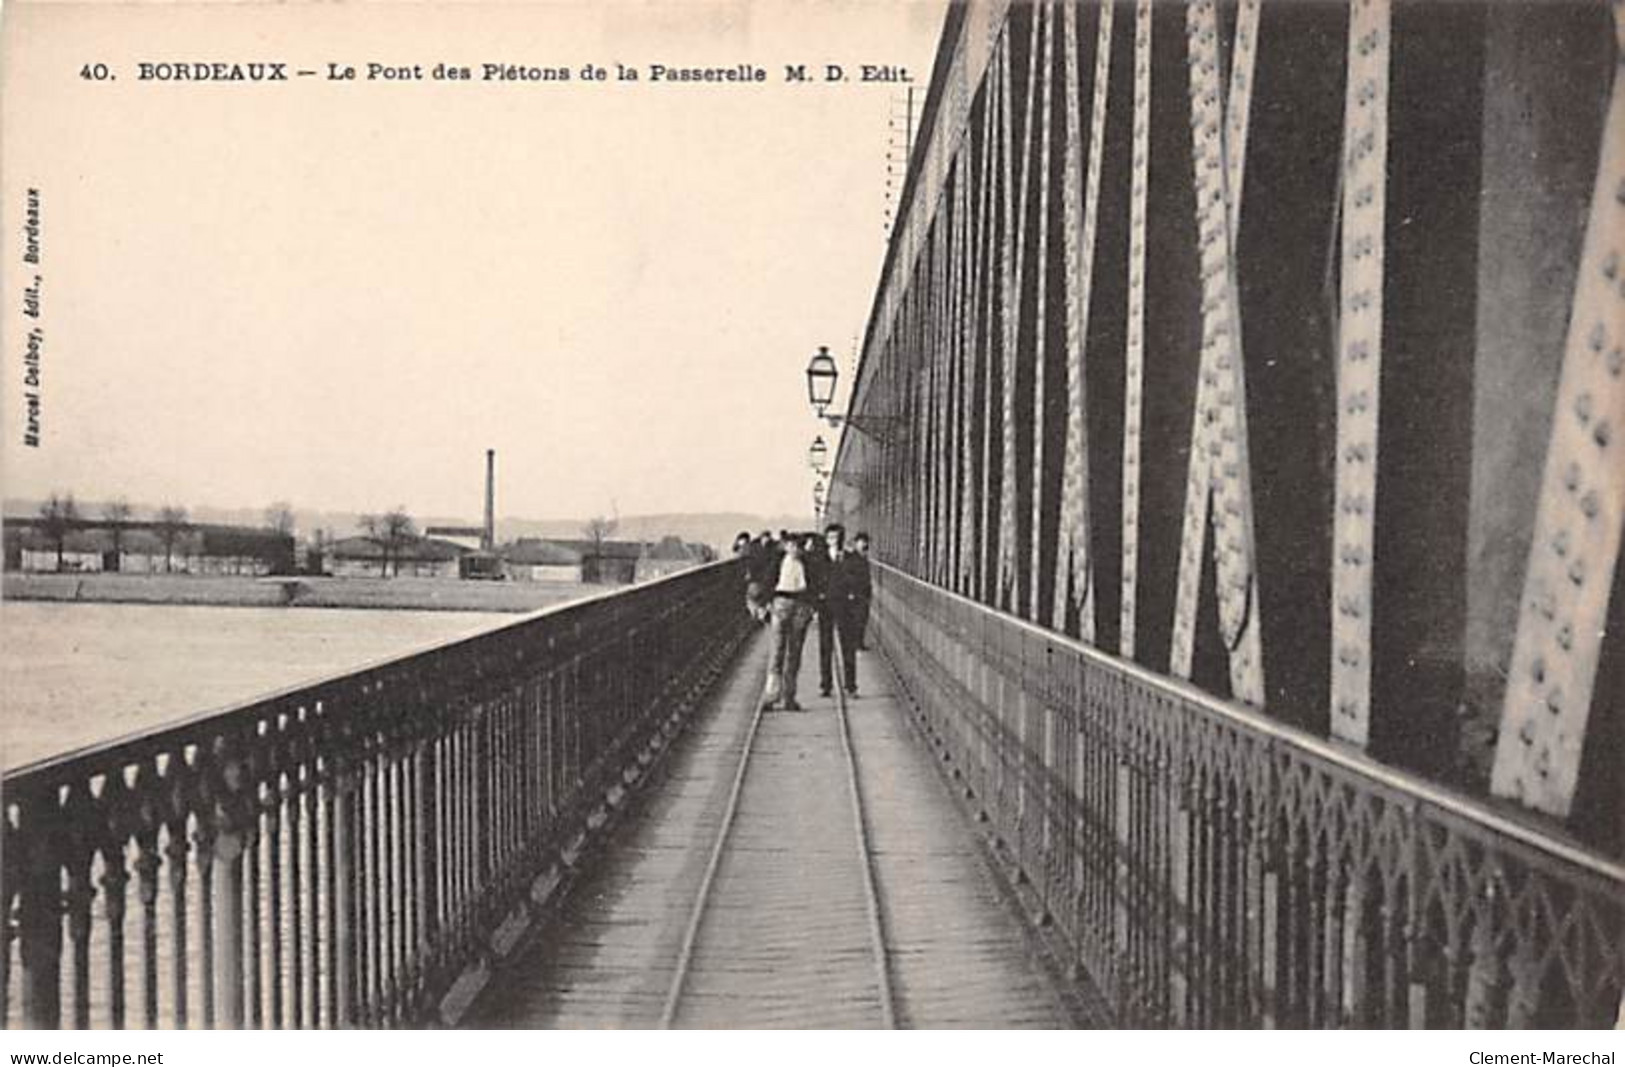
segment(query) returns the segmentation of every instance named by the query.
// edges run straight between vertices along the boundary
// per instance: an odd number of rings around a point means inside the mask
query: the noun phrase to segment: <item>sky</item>
[[[687,511],[809,512],[812,486],[805,453],[815,433],[835,438],[807,407],[803,367],[820,343],[839,356],[848,380],[884,254],[888,151],[905,112],[903,83],[857,81],[861,63],[907,68],[922,101],[943,16],[940,3],[763,0],[592,3],[230,6],[7,3],[3,76],[6,364],[0,386],[4,494],[248,508],[284,499],[301,508],[480,516],[485,448],[497,449],[499,514],[540,518]],[[139,64],[272,61],[319,73],[277,84],[141,80]],[[651,64],[765,68],[762,84],[654,84],[647,79]],[[570,82],[481,81],[484,62],[570,69]],[[41,266],[21,262],[27,188],[39,189]],[[845,82],[786,82],[789,63],[843,66]],[[25,385],[24,333],[43,331],[38,389]],[[422,67],[423,81],[368,80],[368,63]],[[16,293],[38,271],[41,317],[23,316]],[[39,395],[40,447],[24,445],[28,391]],[[436,63],[471,67],[471,82],[433,80]],[[357,68],[356,80],[329,80],[328,63]],[[589,62],[610,72],[603,83],[579,78]],[[617,80],[616,62],[639,70],[640,82]]]

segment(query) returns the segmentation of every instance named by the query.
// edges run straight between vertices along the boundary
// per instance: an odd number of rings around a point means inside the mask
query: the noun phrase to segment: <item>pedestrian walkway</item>
[[[463,1022],[469,1027],[777,1027],[1053,1027],[1073,1025],[1065,999],[1036,955],[1021,919],[1007,906],[972,833],[894,699],[889,671],[874,652],[859,655],[859,697],[846,703],[853,758],[848,762],[837,701],[816,696],[816,636],[810,637],[801,678],[805,712],[758,712],[765,671],[766,633],[751,639],[672,753],[663,777],[531,949],[498,973]],[[854,766],[864,818],[854,808],[849,766]],[[736,791],[732,828],[717,843]],[[748,743],[752,751],[742,779],[738,768]]]

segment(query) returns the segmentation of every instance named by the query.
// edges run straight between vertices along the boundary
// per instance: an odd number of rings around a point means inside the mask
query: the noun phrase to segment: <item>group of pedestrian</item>
[[[805,636],[815,618],[818,624],[821,695],[832,695],[835,665],[839,661],[841,687],[851,696],[857,696],[856,654],[863,646],[872,590],[868,559],[868,534],[858,533],[849,547],[843,525],[829,524],[822,535],[781,531],[775,536],[766,531],[756,538],[742,532],[734,543],[734,554],[745,559],[747,577],[746,606],[754,618],[772,628],[766,697],[767,707],[793,711],[803,710],[795,696]]]

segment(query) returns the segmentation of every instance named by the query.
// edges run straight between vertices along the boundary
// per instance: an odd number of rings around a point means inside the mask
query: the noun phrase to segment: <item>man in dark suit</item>
[[[820,595],[818,610],[820,642],[819,646],[821,693],[830,695],[833,685],[832,668],[834,637],[839,633],[841,648],[841,683],[847,694],[857,694],[855,655],[861,638],[860,609],[868,601],[870,580],[867,561],[846,549],[844,541],[845,531],[841,524],[831,524],[825,531],[825,554],[818,566]]]

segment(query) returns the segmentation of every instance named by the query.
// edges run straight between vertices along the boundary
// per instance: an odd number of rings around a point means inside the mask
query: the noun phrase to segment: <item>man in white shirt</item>
[[[802,706],[795,700],[803,644],[813,611],[811,581],[800,543],[794,536],[784,540],[771,602],[771,626],[772,636],[767,686],[765,697],[769,709],[781,698],[784,711],[800,711]]]

